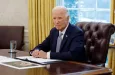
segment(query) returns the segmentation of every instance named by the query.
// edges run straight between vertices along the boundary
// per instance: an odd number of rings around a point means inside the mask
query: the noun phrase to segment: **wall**
[[[25,33],[24,38],[25,44],[24,49],[27,50],[28,50],[28,2],[27,1],[29,0],[0,0],[0,25],[14,26],[18,25],[16,26],[20,25],[18,26],[25,26],[24,35]]]

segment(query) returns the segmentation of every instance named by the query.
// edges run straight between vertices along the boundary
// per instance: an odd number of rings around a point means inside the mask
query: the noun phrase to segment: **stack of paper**
[[[57,62],[61,61],[62,60],[49,59],[37,58],[36,58],[32,56],[23,56],[19,57],[16,57],[16,58],[21,60],[28,61],[41,64],[47,64]]]

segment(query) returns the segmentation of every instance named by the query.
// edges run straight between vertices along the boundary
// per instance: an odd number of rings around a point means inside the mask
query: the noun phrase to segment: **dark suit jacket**
[[[33,49],[33,50],[39,48],[37,49],[42,50],[46,52],[51,51],[50,56],[51,59],[55,59],[68,60],[73,60],[82,62],[83,60],[83,62],[86,61],[86,57],[84,47],[84,36],[83,32],[79,27],[69,24],[69,25],[66,31],[61,44],[60,51],[61,52],[56,53],[56,48],[57,40],[59,33],[59,32],[55,27],[51,29],[49,36],[40,44]]]

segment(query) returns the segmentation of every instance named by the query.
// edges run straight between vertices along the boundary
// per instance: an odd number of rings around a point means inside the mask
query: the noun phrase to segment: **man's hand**
[[[35,58],[39,57],[39,50],[34,50],[31,55],[34,57],[37,57]]]
[[[46,59],[47,57],[47,53],[42,50],[40,50],[39,53],[38,57]]]

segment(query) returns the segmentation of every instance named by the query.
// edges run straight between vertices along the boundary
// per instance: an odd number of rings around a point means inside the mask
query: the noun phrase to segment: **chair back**
[[[10,40],[16,40],[17,42],[17,48],[15,49],[20,50],[22,50],[22,46],[24,45],[24,26],[0,26],[0,49],[10,49]]]
[[[93,64],[105,64],[108,51],[110,38],[112,34],[113,34],[115,30],[115,26],[110,23],[93,22],[78,22],[76,25],[81,28],[84,32],[84,38],[85,44],[85,48],[88,59],[88,63]]]

